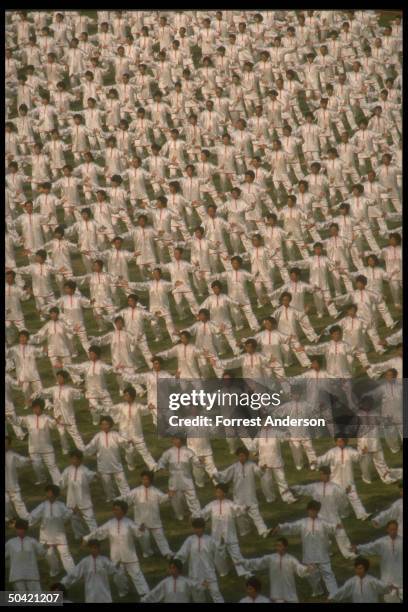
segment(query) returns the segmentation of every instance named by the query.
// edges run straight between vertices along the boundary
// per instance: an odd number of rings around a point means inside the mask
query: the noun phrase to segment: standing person
[[[121,448],[131,443],[117,432],[112,430],[114,424],[113,419],[109,416],[101,416],[99,423],[101,431],[95,435],[85,448],[84,454],[90,456],[96,454],[97,460],[97,471],[101,479],[106,499],[108,503],[115,498],[113,484],[114,479],[121,495],[126,495],[130,491],[123,468],[120,453]]]
[[[46,482],[46,475],[44,469],[45,464],[53,482],[56,486],[60,482],[61,474],[56,463],[54,448],[50,433],[50,430],[57,428],[57,422],[50,416],[43,414],[44,406],[44,400],[40,398],[32,400],[31,407],[34,414],[21,417],[10,417],[11,422],[16,425],[20,425],[28,431],[28,450],[29,454],[37,480],[34,484],[38,485]]]
[[[40,534],[39,539],[46,549],[46,558],[49,565],[51,577],[57,575],[60,571],[60,566],[57,554],[57,551],[66,572],[71,571],[74,567],[74,562],[68,545],[65,524],[72,516],[73,511],[68,508],[64,503],[58,500],[60,493],[60,488],[55,485],[48,485],[45,487],[46,499],[33,510],[30,512],[29,525],[33,526],[40,522]]]
[[[249,460],[249,451],[243,447],[239,447],[235,453],[239,460],[221,472],[215,475],[215,480],[222,483],[233,482],[233,500],[237,505],[245,507],[248,515],[252,520],[258,532],[262,537],[266,538],[270,531],[267,527],[260,513],[256,490],[256,485],[255,476],[261,477],[263,473],[261,468],[257,466],[254,462]],[[246,516],[239,516],[238,523],[240,534],[244,535],[250,531],[249,523]]]
[[[276,500],[273,484],[273,480],[275,480],[282,500],[286,503],[291,504],[296,501],[290,490],[285,476],[284,463],[281,452],[281,443],[277,433],[273,432],[271,426],[265,424],[260,430],[258,436],[254,441],[258,454],[258,465],[263,470],[263,474],[261,478],[261,486],[266,499],[269,503]]]
[[[149,557],[154,554],[151,544],[151,538],[152,536],[162,556],[169,558],[173,555],[164,532],[160,512],[160,506],[164,503],[168,502],[172,495],[171,491],[166,494],[153,485],[154,481],[154,473],[145,469],[141,473],[141,485],[131,490],[129,494],[124,497],[124,501],[133,505],[134,511],[134,521],[138,525],[141,532],[139,540],[143,553],[143,557]]]
[[[177,558],[170,559],[168,570],[168,576],[161,581],[146,595],[141,599],[141,603],[191,603],[203,598],[203,592],[208,586],[206,581],[197,581],[182,575],[183,564],[181,560]]]
[[[375,555],[380,557],[380,569],[381,581],[387,584],[392,584],[399,589],[383,596],[386,603],[399,603],[402,594],[403,584],[403,538],[398,533],[398,524],[396,520],[392,520],[387,523],[386,528],[387,535],[375,541],[353,547],[356,553],[366,555]]]
[[[173,446],[164,452],[158,461],[156,470],[168,469],[169,473],[169,490],[175,493],[171,498],[171,501],[177,520],[184,520],[184,502],[186,503],[192,516],[199,516],[201,512],[200,504],[196,494],[191,468],[192,464],[201,465],[198,458],[193,451],[186,446],[184,438],[180,436],[173,436],[172,441]]]
[[[7,352],[7,359],[10,359],[14,366],[16,373],[16,377],[25,396],[26,402],[32,395],[41,393],[42,389],[42,385],[35,358],[43,355],[43,350],[29,345],[30,333],[25,330],[21,330],[18,335],[18,344],[10,348]]]
[[[126,516],[128,509],[127,503],[123,501],[115,501],[112,506],[113,518],[109,520],[86,536],[82,539],[86,543],[95,539],[100,540],[109,539],[110,545],[110,558],[114,565],[121,568],[130,579],[140,597],[142,597],[149,592],[149,588],[140,566],[135,546],[135,539],[140,538],[140,531],[137,525],[130,519]]]
[[[66,368],[73,379],[74,383],[80,382],[80,376],[84,377],[85,385],[85,396],[89,402],[89,408],[92,417],[93,425],[98,425],[98,414],[103,410],[108,413],[112,406],[112,400],[108,390],[106,378],[106,374],[112,372],[114,368],[108,365],[101,360],[101,349],[97,346],[91,345],[88,351],[89,361],[78,364],[67,364]]]
[[[21,494],[21,490],[18,478],[18,469],[27,466],[31,464],[31,458],[19,454],[12,450],[11,445],[11,436],[5,436],[5,473],[6,515],[6,521],[11,520],[13,509],[19,518],[26,520],[29,516],[28,512]]]
[[[115,422],[118,423],[119,433],[129,443],[126,449],[126,459],[129,471],[135,470],[135,451],[141,456],[148,469],[153,470],[156,468],[157,464],[146,445],[144,438],[143,431],[142,416],[150,413],[150,407],[136,402],[136,391],[131,385],[124,389],[123,396],[125,401],[113,406],[111,413]]]
[[[45,389],[42,396],[52,398],[52,402],[49,402],[53,410],[53,415],[56,420],[63,454],[67,455],[69,451],[69,445],[67,437],[68,432],[77,449],[83,451],[85,446],[78,428],[76,421],[74,405],[74,401],[82,399],[83,393],[67,383],[68,379],[68,373],[63,370],[58,370],[56,374],[57,381],[57,385]]]
[[[315,569],[313,565],[305,565],[301,563],[293,556],[287,552],[289,545],[288,540],[284,537],[279,537],[276,542],[275,553],[268,554],[258,558],[250,559],[246,559],[242,562],[245,569],[252,571],[258,571],[267,570],[269,576],[270,600],[275,603],[299,603],[296,586],[295,576],[301,577],[305,577],[311,574]]]
[[[334,523],[339,526],[335,532],[336,542],[342,554],[345,558],[354,558],[354,554],[350,552],[350,541],[343,527],[341,526],[342,522],[341,516],[344,516],[347,510],[348,502],[345,492],[334,482],[330,481],[331,471],[329,466],[322,465],[319,470],[320,482],[315,482],[304,485],[295,485],[291,487],[295,494],[302,496],[309,496],[313,499],[321,504],[320,518],[330,523]]]
[[[235,523],[235,517],[246,512],[245,506],[240,506],[226,497],[228,490],[228,485],[220,483],[215,486],[215,500],[207,504],[203,509],[201,513],[204,520],[211,520],[211,536],[217,544],[217,551],[215,559],[215,564],[221,576],[227,575],[228,570],[227,552],[234,565],[238,576],[246,575],[247,573],[241,564],[242,556],[239,546],[238,538]]]
[[[67,588],[79,581],[83,581],[85,586],[85,603],[112,603],[112,596],[109,578],[112,577],[119,591],[121,598],[127,594],[127,579],[122,568],[117,568],[115,564],[107,557],[102,555],[100,549],[100,545],[97,539],[92,539],[88,541],[89,555],[81,560],[72,571],[62,578],[61,584]]]
[[[316,466],[328,465],[330,468],[330,481],[339,485],[346,494],[357,518],[361,520],[366,520],[369,516],[364,507],[358,494],[354,481],[353,464],[359,462],[363,453],[358,451],[350,446],[348,446],[348,438],[338,437],[335,440],[335,446],[327,451],[324,455],[316,458]]]
[[[380,596],[391,593],[395,588],[391,585],[387,584],[371,575],[367,573],[371,564],[366,558],[359,556],[354,560],[355,576],[349,579],[339,588],[329,595],[329,601],[348,601],[354,603],[380,603]]]
[[[403,484],[401,481],[398,486],[399,488],[400,498],[395,501],[387,508],[375,516],[372,521],[372,525],[376,528],[378,528],[384,525],[391,520],[396,520],[398,524],[398,531],[399,535],[403,536]]]
[[[33,538],[27,535],[29,525],[28,521],[20,518],[16,520],[15,525],[16,536],[8,540],[5,545],[5,560],[10,562],[9,573],[9,581],[12,586],[12,590],[21,593],[41,593],[40,575],[38,567],[38,558],[44,557],[46,553],[45,547]]]
[[[219,589],[216,573],[215,558],[217,549],[216,544],[212,537],[204,534],[205,524],[205,519],[198,517],[192,520],[193,535],[188,536],[175,556],[176,559],[180,559],[184,563],[188,563],[188,572],[189,578],[198,581],[204,579],[208,584],[208,589],[211,597],[214,603],[224,603],[223,597]],[[196,602],[202,602],[204,599],[202,593],[198,593],[194,598]]]
[[[97,527],[90,489],[90,484],[97,474],[92,471],[83,464],[83,452],[77,449],[70,452],[70,465],[63,470],[61,481],[61,489],[66,491],[66,501],[67,507],[73,511],[71,519],[72,528],[75,536],[78,540],[83,535],[82,526],[78,516],[80,514],[85,521],[90,531],[93,531]]]
[[[279,524],[272,532],[277,533],[300,535],[302,540],[303,560],[303,564],[313,564],[317,566],[314,572],[310,574],[309,580],[313,590],[312,596],[320,596],[323,592],[321,582],[322,577],[330,596],[334,594],[337,589],[337,583],[331,566],[329,552],[329,535],[335,534],[337,528],[336,524],[326,522],[318,517],[321,506],[320,502],[312,500],[307,505],[307,517],[290,523]]]
[[[246,580],[245,584],[247,596],[239,601],[239,603],[270,603],[270,599],[266,597],[261,594],[262,586],[261,581],[254,577],[251,577]]]

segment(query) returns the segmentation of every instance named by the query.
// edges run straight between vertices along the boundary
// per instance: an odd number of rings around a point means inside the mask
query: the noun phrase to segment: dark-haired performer
[[[140,537],[141,533],[138,527],[131,519],[126,516],[128,509],[128,504],[123,501],[115,501],[112,507],[113,517],[102,525],[83,538],[85,543],[95,539],[100,540],[109,539],[110,545],[110,554],[111,560],[116,566],[120,566],[129,577],[139,595],[142,596],[148,593],[149,587],[141,570],[135,547],[135,539]]]
[[[369,561],[363,557],[357,557],[354,562],[355,576],[347,580],[343,585],[334,592],[329,595],[329,600],[337,601],[341,601],[345,600],[354,603],[380,603],[380,595],[388,594],[396,588],[391,585],[388,585],[368,573],[370,565]]]
[[[193,535],[190,535],[184,542],[175,557],[183,562],[188,564],[188,577],[198,582],[205,580],[208,585],[208,589],[214,603],[224,603],[223,597],[219,589],[216,573],[215,559],[216,555],[217,547],[216,543],[212,537],[204,533],[205,527],[205,519],[197,517],[192,520]],[[194,601],[201,602],[205,600],[202,593],[195,593],[193,597]]]
[[[92,539],[88,541],[89,555],[81,560],[61,581],[61,584],[67,588],[76,582],[83,580],[85,587],[85,603],[112,603],[112,598],[109,579],[112,575],[119,592],[119,596],[123,596],[127,594],[127,579],[122,567],[117,568],[115,564],[107,557],[102,555],[100,551],[100,545],[97,539]]]
[[[5,560],[10,562],[9,575],[9,581],[12,585],[12,590],[21,593],[40,593],[41,589],[37,558],[45,556],[45,549],[37,540],[27,535],[28,525],[28,521],[21,519],[17,519],[15,523],[16,536],[8,540],[5,546]]]
[[[358,554],[373,555],[380,557],[380,569],[381,581],[387,584],[391,584],[399,588],[395,591],[384,596],[384,601],[388,603],[398,603],[402,599],[403,577],[403,539],[401,535],[398,535],[398,521],[392,520],[386,524],[386,535],[372,542],[352,547]]]
[[[201,582],[187,578],[182,575],[183,562],[175,558],[169,562],[168,571],[168,576],[161,581],[146,595],[141,599],[141,603],[189,603],[195,601],[199,597],[203,595],[204,589],[208,586],[206,581]]]
[[[273,602],[280,603],[298,603],[295,576],[304,577],[314,572],[314,565],[305,565],[301,563],[293,556],[288,553],[288,540],[284,537],[279,537],[276,542],[275,549],[276,552],[254,559],[244,559],[243,566],[248,570],[258,571],[267,570],[269,576],[270,598]]]
[[[321,578],[322,578],[331,597],[337,591],[337,583],[330,563],[329,550],[330,543],[329,536],[335,534],[338,527],[333,523],[329,523],[319,518],[318,516],[321,506],[320,502],[313,500],[307,504],[307,517],[298,520],[290,523],[284,523],[280,524],[272,531],[285,534],[300,535],[302,540],[303,560],[303,564],[312,564],[317,565],[317,569],[311,574],[309,578],[313,591],[313,596],[318,596],[322,594]]]
[[[50,573],[51,577],[57,575],[60,569],[57,552],[59,556],[66,572],[70,572],[74,567],[74,562],[69,549],[66,535],[65,524],[72,516],[72,510],[68,509],[64,503],[58,500],[60,493],[60,488],[55,485],[48,485],[45,487],[46,499],[33,510],[30,514],[29,525],[32,526],[40,522],[40,530],[39,541],[47,548],[46,558],[50,568]]]

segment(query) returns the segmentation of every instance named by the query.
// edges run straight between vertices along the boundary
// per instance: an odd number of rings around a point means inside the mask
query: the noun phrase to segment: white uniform
[[[9,581],[13,586],[13,590],[22,593],[41,593],[40,577],[37,559],[45,555],[45,550],[42,544],[33,538],[26,536],[23,538],[15,537],[8,540],[5,545],[5,559],[10,562],[9,577]]]
[[[72,517],[72,510],[68,509],[64,503],[59,501],[44,501],[33,510],[31,511],[29,521],[30,525],[34,525],[40,522],[40,532],[39,539],[40,543],[47,546],[46,558],[49,564],[51,577],[59,574],[60,568],[58,558],[56,552],[58,553],[64,568],[67,573],[74,568],[74,563],[68,545],[65,529],[65,523]]]
[[[135,547],[135,540],[141,535],[138,526],[128,517],[125,516],[120,519],[113,518],[94,530],[82,539],[86,542],[92,539],[96,539],[100,540],[109,539],[110,545],[110,557],[113,564],[121,567],[131,580],[140,597],[148,593],[149,589],[148,585],[141,570]]]
[[[119,590],[120,595],[125,595],[127,591],[126,578],[122,568],[117,568],[111,560],[104,556],[100,555],[96,556],[89,555],[81,560],[67,575],[62,578],[61,583],[67,588],[79,581],[83,579],[85,586],[85,603],[112,603],[112,597],[109,579],[112,575]]]

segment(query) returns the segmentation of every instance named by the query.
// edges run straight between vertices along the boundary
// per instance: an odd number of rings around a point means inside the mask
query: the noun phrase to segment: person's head
[[[92,262],[92,268],[93,272],[97,273],[101,273],[103,269],[104,264],[103,260],[98,259]]]
[[[69,452],[69,454],[70,464],[75,467],[79,467],[82,463],[83,459],[83,453],[80,449],[75,449]]]
[[[270,316],[267,317],[265,317],[262,321],[262,323],[264,327],[267,331],[271,331],[277,328],[277,323],[276,319]]]
[[[65,281],[63,286],[64,288],[64,293],[71,296],[75,293],[76,289],[76,285],[75,281],[69,280],[67,281]]]
[[[235,256],[231,258],[231,262],[232,268],[236,271],[240,269],[241,269],[243,260],[242,259],[240,256]]]
[[[112,511],[114,516],[117,520],[119,520],[126,516],[128,509],[128,504],[124,501],[115,501],[112,507]]]
[[[124,329],[125,325],[125,324],[124,320],[122,316],[116,316],[114,320],[115,327],[118,331],[122,331]]]
[[[31,409],[32,407],[33,412],[36,416],[40,416],[43,412],[45,404],[44,399],[40,397],[38,397],[33,400],[31,404]]]
[[[342,340],[342,330],[341,326],[337,325],[335,325],[330,327],[329,332],[331,340],[338,342]]]
[[[257,578],[253,576],[246,580],[245,587],[246,585],[246,592],[248,596],[252,599],[254,599],[258,596],[262,589],[262,585],[261,581]]]
[[[182,572],[183,565],[181,560],[177,558],[174,558],[169,561],[168,571],[169,575],[175,578],[177,578]]]
[[[361,556],[358,556],[354,561],[355,574],[360,578],[364,578],[368,571],[370,566],[370,564],[369,560]]]
[[[209,309],[201,308],[198,313],[198,317],[199,321],[204,322],[208,322],[210,318],[210,311],[208,310]]]
[[[123,392],[124,400],[129,403],[133,403],[135,401],[136,397],[136,391],[133,386],[130,385],[125,388]]]
[[[346,312],[348,317],[355,318],[357,314],[358,306],[355,304],[349,304],[346,309]]]
[[[152,359],[152,367],[155,372],[159,372],[161,369],[163,365],[163,361],[162,357],[154,355]]]
[[[95,557],[99,556],[101,551],[100,548],[100,542],[96,539],[90,539],[87,544],[90,555],[95,558]]]
[[[340,448],[340,449],[344,449],[347,445],[348,441],[348,439],[344,437],[337,437],[335,440],[336,446]]]
[[[289,270],[289,276],[291,281],[294,282],[298,282],[300,278],[300,269],[296,267],[294,267]]]
[[[386,527],[386,531],[390,538],[394,540],[397,537],[398,533],[398,522],[395,520],[391,520],[387,522]]]
[[[16,275],[15,271],[11,270],[7,270],[6,273],[6,280],[7,284],[12,285],[13,285],[15,281]]]
[[[59,317],[60,312],[58,307],[53,307],[49,310],[50,318],[53,321],[57,321]]]
[[[14,525],[17,537],[24,538],[28,530],[29,526],[29,525],[28,521],[20,518],[19,518],[15,520],[15,525]]]
[[[181,343],[185,345],[189,344],[191,338],[191,334],[187,330],[183,330],[180,335],[180,339]]]
[[[286,292],[286,291],[282,293],[280,297],[280,301],[281,305],[287,308],[288,307],[289,307],[292,300],[292,296],[290,292]]]
[[[367,278],[363,275],[358,275],[355,280],[356,284],[356,288],[360,291],[366,290],[365,289],[367,285]]]
[[[320,511],[321,507],[321,503],[315,500],[310,500],[312,501],[309,501],[306,507],[307,513],[309,517],[309,518],[316,519]]]
[[[205,521],[202,517],[192,518],[192,526],[194,534],[200,537],[204,534],[205,526]]]
[[[276,552],[281,555],[285,554],[287,552],[288,546],[288,540],[284,537],[280,537],[276,542]]]
[[[322,466],[319,468],[319,472],[320,480],[325,483],[329,482],[331,473],[330,467],[328,466]]]
[[[95,362],[101,357],[101,350],[99,346],[91,345],[88,350],[88,354],[90,361]]]
[[[174,447],[180,449],[185,443],[185,439],[183,436],[179,435],[174,435],[172,438],[172,442]]]
[[[241,446],[235,451],[235,455],[237,456],[239,462],[242,464],[246,463],[249,457],[249,452],[246,447]]]
[[[110,415],[104,415],[100,417],[99,425],[102,432],[107,433],[112,429],[114,425],[114,421]]]
[[[143,470],[141,473],[141,482],[143,486],[147,488],[151,486],[153,484],[154,480],[154,473],[151,471],[147,470]]]
[[[244,347],[246,352],[251,355],[252,355],[256,352],[257,346],[257,341],[253,338],[249,338],[249,339],[245,341]]]
[[[18,335],[19,344],[23,345],[27,345],[29,340],[30,336],[29,332],[26,330],[21,330]]]
[[[322,243],[318,242],[317,242],[313,245],[313,249],[314,255],[315,255],[319,257],[322,256],[323,251],[323,247]]]
[[[222,500],[226,497],[229,488],[227,483],[218,483],[215,487],[215,496],[218,500]]]
[[[401,245],[401,235],[397,232],[393,232],[389,234],[389,245],[393,247],[396,247]]]
[[[46,497],[48,501],[53,502],[58,498],[60,494],[60,487],[54,484],[50,484],[45,487],[45,491]]]

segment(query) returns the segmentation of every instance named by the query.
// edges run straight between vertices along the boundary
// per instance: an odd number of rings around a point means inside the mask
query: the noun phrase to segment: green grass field
[[[359,469],[357,469],[357,487],[368,512],[376,512],[385,508],[399,496],[396,485],[384,485],[375,474],[371,486],[362,482]],[[306,503],[304,499],[290,506],[278,500],[272,503],[266,503],[259,488],[259,496],[261,512],[268,526],[274,526],[279,522],[295,520],[303,516]],[[171,547],[175,552],[190,533],[189,518],[181,523],[176,520],[170,507],[164,506],[162,512],[163,523]],[[379,537],[383,531],[373,529],[369,522],[362,523],[351,516],[343,521],[352,543],[360,543]],[[271,552],[274,546],[274,538],[262,539],[254,531],[240,540],[241,548],[244,557],[254,557]],[[21,471],[20,480],[24,499],[30,511],[43,500],[43,488],[34,485],[34,475],[31,467]],[[160,557],[158,551],[152,558],[144,559],[140,555],[142,568],[150,587],[155,586],[166,574],[166,560]],[[232,571],[227,577],[220,579],[220,588],[227,602],[235,602],[244,596],[244,583]],[[289,448],[285,442],[282,448],[286,466],[286,475],[290,485],[316,480],[316,474],[306,469],[298,474],[295,470]],[[150,417],[145,417],[145,437],[150,450],[156,459],[169,447],[170,442],[154,432]],[[97,430],[91,422],[86,400],[77,402],[77,421],[85,442],[89,442]],[[96,480],[91,487],[98,525],[111,517],[110,506],[105,503],[101,484]],[[352,564],[341,556],[334,542],[332,564],[339,585],[352,574]],[[216,465],[221,470],[236,459],[228,453],[226,441],[216,440],[213,445]],[[42,325],[35,309],[33,299],[23,304],[27,327],[30,332],[36,332]],[[44,388],[55,384],[49,360],[45,357],[37,361]],[[306,301],[310,307],[310,319],[317,332],[322,331],[332,320],[327,317],[317,319],[312,300],[309,296]],[[68,539],[76,563],[86,554],[75,541],[69,526]],[[305,580],[298,580],[298,590],[300,601],[315,601],[310,598],[311,589]],[[54,437],[58,465],[61,471],[68,465],[67,457],[62,455],[57,433]],[[212,499],[213,489],[211,483],[204,489],[199,489],[198,494],[202,507]],[[90,336],[98,335],[92,311],[85,311],[86,327]],[[391,467],[402,466],[402,452],[393,455],[385,448],[386,460]],[[136,472],[126,472],[131,489],[139,484],[138,474],[144,466],[140,460]],[[83,601],[83,585],[74,585],[69,592],[69,598],[75,601]],[[114,403],[118,402],[120,398],[115,376],[109,376],[109,387]],[[333,445],[331,439],[321,439],[314,444],[319,456]],[[75,253],[72,258],[75,275],[85,274],[85,270],[79,255]],[[50,582],[46,562],[40,561],[42,585],[45,590]],[[301,551],[299,538],[290,538],[290,552],[300,559]],[[16,412],[20,415],[25,414],[22,394],[17,391],[15,395]],[[149,340],[152,350],[157,352],[170,346],[170,341],[158,344],[154,342],[149,331]],[[167,475],[160,471],[155,484],[163,490],[167,490]],[[20,453],[27,455],[27,442],[13,441],[13,449]],[[26,265],[28,261],[21,249],[17,249],[17,265]],[[133,262],[130,266],[130,280],[142,280]],[[396,11],[382,11],[382,25],[395,16]],[[269,305],[255,311],[259,319],[272,311]],[[394,309],[387,292],[386,298],[395,321],[400,318],[400,313]],[[75,362],[79,363],[87,358],[79,344],[79,355]],[[182,323],[176,320],[179,330],[193,323],[192,318]],[[109,347],[103,347],[103,359],[110,363]],[[132,591],[123,601],[138,601],[137,595]],[[296,365],[289,369],[288,375],[294,375],[301,371]],[[268,594],[266,575],[260,574],[264,584],[263,593]],[[372,572],[378,576],[378,561],[373,559]],[[91,469],[96,469],[96,463],[93,458],[85,462]],[[380,360],[372,351],[368,356],[371,363]],[[169,362],[165,365],[170,371],[174,371],[175,362]],[[393,356],[393,350],[388,350],[381,360]],[[240,337],[248,337],[249,330],[245,329],[240,333]],[[102,547],[105,554],[110,552],[106,541]],[[6,537],[13,537],[13,530],[7,528]],[[380,336],[385,337],[385,329],[380,325]],[[92,17],[96,11],[81,11]],[[109,85],[113,80],[110,74],[105,84]],[[33,529],[32,535],[38,537],[38,529]],[[126,304],[126,297],[122,294],[122,305]],[[141,301],[146,305],[146,300],[141,293]],[[363,373],[356,369],[356,377]],[[115,601],[119,600],[114,589]],[[67,162],[72,161],[68,154]],[[89,295],[86,289],[84,295]]]

